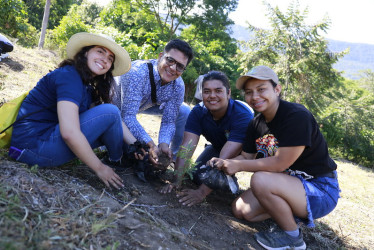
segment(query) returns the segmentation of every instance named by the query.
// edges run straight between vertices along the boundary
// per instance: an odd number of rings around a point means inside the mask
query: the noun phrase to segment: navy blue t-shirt
[[[217,121],[213,120],[212,116],[208,109],[204,106],[202,102],[196,105],[192,110],[186,122],[185,131],[199,135],[203,135],[212,145],[216,150],[221,151],[225,143],[228,141],[244,143],[245,133],[249,123],[253,118],[253,111],[246,103],[236,100],[229,99],[229,103],[228,108],[224,117]]]
[[[336,169],[337,165],[329,156],[327,144],[312,113],[302,105],[281,100],[277,111],[272,121],[271,120],[268,124],[262,114],[257,115],[248,126],[246,139],[243,145],[243,151],[249,153],[253,154],[257,153],[256,141],[267,136],[273,137],[274,136],[278,143],[278,147],[306,146],[304,150],[297,160],[288,169],[301,171],[313,176],[326,173]]]
[[[69,65],[57,69],[49,73],[39,80],[37,84],[30,92],[23,102],[18,114],[18,118],[30,113],[43,109],[43,110],[27,117],[14,124],[12,136],[11,145],[20,149],[24,149],[33,147],[39,139],[42,140],[48,138],[58,123],[57,106],[57,101],[69,101],[75,103],[79,108],[79,114],[89,109],[91,102],[91,92],[89,86],[84,85],[80,76],[75,67]]]

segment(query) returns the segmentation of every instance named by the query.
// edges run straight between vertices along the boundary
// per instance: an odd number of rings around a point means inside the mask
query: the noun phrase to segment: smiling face
[[[269,80],[262,80],[251,78],[244,85],[245,100],[255,111],[260,112],[264,115],[267,122],[271,121],[274,117],[278,108],[279,104],[279,96],[281,91],[281,87],[278,83],[275,88]]]
[[[92,48],[86,53],[88,67],[91,71],[93,75],[94,76],[106,74],[110,69],[114,61],[115,56],[114,55],[110,50],[104,47],[100,46],[96,46]]]
[[[163,85],[175,80],[176,79],[180,76],[182,75],[183,71],[181,72],[177,70],[177,64],[179,65],[183,65],[184,67],[187,65],[188,59],[182,52],[176,49],[171,49],[171,50],[167,52],[163,52],[159,54],[158,63],[158,69],[162,82]],[[175,62],[175,63],[169,66],[171,60],[172,58]],[[168,58],[169,60],[169,65],[168,62]]]
[[[213,80],[208,80],[204,82],[202,88],[203,86],[202,92],[203,102],[205,106],[210,112],[213,116],[214,119],[217,120],[221,118],[225,115],[228,105],[230,97],[230,90],[227,90],[226,88],[220,80],[212,79]]]

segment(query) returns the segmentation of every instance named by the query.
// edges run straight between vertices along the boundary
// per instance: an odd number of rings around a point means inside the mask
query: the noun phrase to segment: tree
[[[362,88],[362,80],[349,80],[345,79],[340,85],[329,89],[324,97],[320,97],[329,105],[324,109],[319,118],[319,122],[321,125],[321,129],[329,144],[329,151],[334,157],[338,157],[350,160],[368,167],[374,168],[374,125],[372,121],[374,120],[374,94],[366,89]],[[327,98],[335,100],[330,103]]]
[[[237,6],[237,0],[205,0],[201,1],[195,0],[160,1],[156,0],[114,0],[111,5],[104,9],[100,16],[103,23],[108,26],[111,25],[115,27],[123,33],[125,38],[122,45],[128,49],[132,58],[139,59],[144,59],[155,58],[164,47],[169,40],[178,37],[190,43],[195,52],[195,58],[182,76],[186,86],[186,97],[191,96],[194,91],[194,80],[201,74],[207,73],[210,70],[220,70],[228,74],[232,81],[237,77],[238,73],[237,69],[238,65],[234,59],[238,48],[234,39],[229,36],[229,26],[234,23],[228,16],[230,12],[235,10]]]
[[[57,46],[57,49],[65,49],[67,42],[72,35],[79,32],[89,32],[89,31],[92,27],[84,22],[83,18],[80,14],[79,6],[75,4],[73,5],[72,5],[67,15],[62,18],[59,26],[55,28],[52,32],[52,39],[55,46]]]
[[[46,29],[47,29],[49,16],[50,10],[51,0],[46,0],[45,8],[44,13],[41,32],[39,43],[38,46],[39,48],[43,48],[44,44]]]
[[[340,73],[333,69],[333,64],[337,62],[339,58],[343,56],[345,52],[337,53],[331,53],[327,48],[327,41],[319,34],[328,30],[329,24],[329,20],[327,17],[317,24],[311,25],[306,25],[305,22],[308,12],[307,8],[301,12],[298,3],[292,3],[288,8],[287,13],[282,13],[277,6],[274,8],[267,4],[268,15],[271,26],[271,30],[260,29],[248,24],[250,31],[254,32],[254,39],[242,45],[248,50],[240,55],[241,64],[241,68],[245,73],[251,67],[262,64],[270,66],[277,72],[283,87],[283,94],[285,98],[291,101],[300,102],[305,104],[315,112],[321,111],[320,107],[319,96],[324,94],[324,91],[335,84],[338,84],[341,79]]]
[[[18,38],[18,42],[22,45],[26,46],[30,46],[35,45],[36,41],[36,31],[34,27],[28,23],[28,13],[26,7],[22,1],[23,0],[0,0],[0,32],[1,32],[15,38]]]
[[[308,8],[301,12],[298,4],[291,4],[286,13],[282,13],[277,7],[273,8],[267,3],[268,15],[271,25],[271,30],[260,29],[248,24],[249,30],[254,32],[253,40],[242,44],[247,51],[239,55],[243,72],[247,72],[249,68],[258,65],[266,65],[272,67],[277,73],[283,88],[283,98],[292,101],[301,103],[307,106],[314,115],[328,143],[330,154],[336,157],[341,157],[372,167],[374,162],[374,129],[372,123],[374,111],[374,96],[368,91],[362,88],[356,82],[345,80],[341,77],[340,73],[333,69],[333,65],[345,52],[334,54],[327,50],[327,42],[320,34],[328,29],[329,21],[326,17],[319,23],[310,26],[304,23],[308,13]]]
[[[47,1],[51,1],[51,5],[50,14],[48,25],[51,30],[58,26],[60,21],[65,14],[70,10],[71,5],[75,4],[80,5],[83,0],[49,0]],[[27,10],[29,14],[28,16],[30,24],[34,26],[37,29],[41,29],[44,13],[45,5],[47,0],[27,0],[23,0],[26,6]]]
[[[374,94],[374,72],[372,70],[368,69],[367,70],[363,70],[360,72],[361,74],[360,82],[362,82],[362,86],[370,91]]]

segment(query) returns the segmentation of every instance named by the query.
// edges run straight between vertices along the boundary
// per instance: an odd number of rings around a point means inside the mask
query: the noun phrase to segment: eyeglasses
[[[175,63],[176,67],[176,70],[179,72],[183,72],[186,68],[187,67],[182,64],[178,62],[173,58],[169,56],[165,56],[165,60],[167,65],[169,66],[173,66]]]

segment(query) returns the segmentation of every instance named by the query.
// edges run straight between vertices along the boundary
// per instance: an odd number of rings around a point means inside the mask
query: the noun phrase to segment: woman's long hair
[[[89,50],[96,46],[88,46],[84,47],[75,55],[73,59],[67,59],[61,62],[58,66],[59,68],[68,65],[73,65],[76,69],[81,77],[83,84],[93,87],[91,93],[92,98],[92,102],[97,105],[104,103],[110,103],[112,98],[112,84],[114,80],[112,73],[114,68],[114,64],[112,63],[111,67],[106,74],[102,75],[93,76],[92,73],[87,64],[87,59],[86,54]]]

